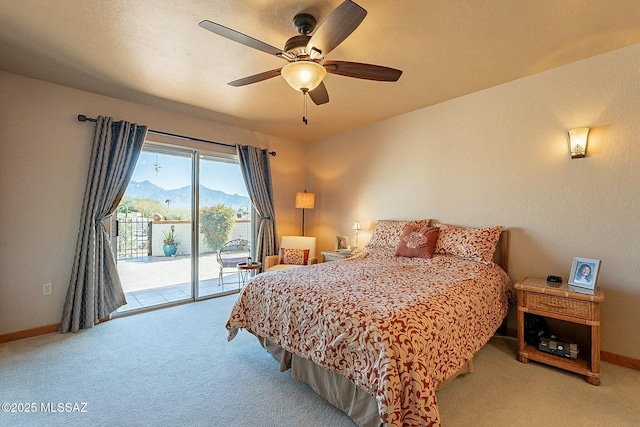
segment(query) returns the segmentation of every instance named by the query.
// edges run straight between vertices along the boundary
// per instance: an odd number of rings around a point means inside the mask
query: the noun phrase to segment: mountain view
[[[128,186],[125,195],[131,197],[140,197],[151,198],[164,204],[167,199],[171,201],[171,206],[178,208],[189,208],[191,204],[191,187],[187,186],[177,189],[167,190],[157,186],[146,180],[141,182],[131,181]],[[237,210],[241,207],[245,207],[249,206],[250,202],[248,197],[235,194],[230,195],[221,191],[210,189],[200,184],[200,207],[222,204]]]

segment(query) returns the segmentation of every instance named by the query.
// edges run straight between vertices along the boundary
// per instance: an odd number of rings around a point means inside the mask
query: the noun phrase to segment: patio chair
[[[219,274],[219,285],[224,285],[223,280],[223,272],[224,268],[236,268],[238,263],[245,262],[250,255],[250,242],[245,239],[235,239],[226,242],[217,252],[217,261],[220,267]]]

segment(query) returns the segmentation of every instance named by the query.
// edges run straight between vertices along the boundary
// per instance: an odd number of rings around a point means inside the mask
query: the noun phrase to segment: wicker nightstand
[[[600,289],[596,295],[588,295],[571,292],[565,283],[560,286],[549,284],[544,279],[526,278],[515,284],[518,296],[518,360],[524,363],[533,360],[584,375],[589,383],[595,385],[600,385],[600,304],[604,299],[604,292]],[[569,359],[540,351],[537,347],[526,343],[524,339],[524,313],[529,313],[566,322],[588,326],[590,331],[590,351],[580,351],[577,359]]]

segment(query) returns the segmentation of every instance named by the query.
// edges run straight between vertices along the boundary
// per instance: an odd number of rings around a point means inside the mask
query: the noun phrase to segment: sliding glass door
[[[117,311],[124,312],[238,291],[238,280],[233,257],[249,256],[252,209],[239,167],[234,155],[211,154],[146,142],[126,192],[117,210],[117,249],[118,269],[128,304]],[[229,250],[232,241],[247,241],[246,252],[242,254]]]
[[[236,161],[212,156],[200,155],[198,164],[199,176],[199,225],[200,231],[198,273],[198,296],[204,296],[238,290],[239,282],[235,263],[246,260],[249,252],[252,230],[251,225],[251,205],[239,166]]]
[[[145,308],[192,298],[192,251],[191,246],[193,202],[192,180],[193,172],[193,153],[145,144],[128,187],[117,211],[118,223],[118,270],[127,299],[127,305],[119,311]]]

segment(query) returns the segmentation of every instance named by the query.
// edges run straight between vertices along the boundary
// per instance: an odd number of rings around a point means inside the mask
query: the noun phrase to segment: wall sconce
[[[568,131],[568,138],[571,158],[582,158],[586,156],[587,143],[589,128],[577,128]]]
[[[315,193],[308,193],[305,188],[304,192],[300,192],[296,193],[295,204],[295,208],[302,209],[302,220],[301,235],[304,236],[304,213],[305,209],[314,209],[315,205]]]
[[[358,248],[358,231],[362,229],[361,225],[359,221],[355,221],[353,224],[352,228],[355,232],[355,244],[352,252],[356,253],[360,251]]]

